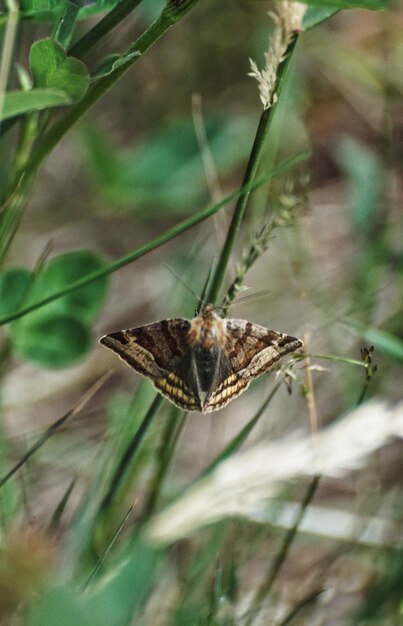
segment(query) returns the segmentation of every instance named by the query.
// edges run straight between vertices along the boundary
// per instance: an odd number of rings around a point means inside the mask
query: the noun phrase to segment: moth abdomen
[[[217,367],[217,364],[219,356],[219,349],[216,345],[210,348],[205,348],[201,346],[196,346],[193,350],[193,354],[202,391],[206,391],[210,389],[214,379]]]

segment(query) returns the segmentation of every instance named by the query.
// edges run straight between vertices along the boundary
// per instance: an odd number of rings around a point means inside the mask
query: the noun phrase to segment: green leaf
[[[46,366],[61,367],[70,365],[86,354],[91,344],[89,325],[91,321],[99,311],[105,299],[108,279],[104,276],[96,281],[49,304],[11,325],[10,332],[14,351],[19,356]],[[103,260],[91,251],[83,250],[64,254],[50,260],[34,279],[23,302],[24,306],[57,292],[65,286],[93,272],[101,270],[104,266]],[[18,310],[19,304],[14,310]]]
[[[36,278],[30,292],[26,304],[31,303],[57,292],[67,285],[91,273],[102,269],[105,265],[103,259],[93,252],[86,250],[80,250],[61,255],[50,260],[44,267]],[[53,312],[74,317],[84,322],[89,322],[98,314],[105,300],[108,281],[107,277],[103,277],[98,280],[59,299],[43,308],[43,312],[39,312],[38,315],[48,315]],[[28,316],[28,320],[33,318]]]
[[[43,90],[39,88],[26,91],[11,91],[5,94],[2,111],[0,113],[0,120],[4,120],[33,111],[37,111],[59,106],[68,105],[72,103],[70,96],[62,91],[48,88]]]
[[[27,626],[86,626],[126,626],[134,622],[134,618],[146,600],[155,581],[162,555],[161,550],[157,550],[147,546],[141,539],[126,546],[117,563],[107,571],[102,584],[88,589],[85,593],[76,585],[60,584],[46,590],[42,597],[36,598],[28,614]]]
[[[0,275],[0,316],[8,315],[18,310],[23,304],[28,291],[29,286],[32,280],[32,273],[23,268],[15,268],[4,271]]]
[[[59,90],[63,92],[70,97],[73,102],[80,100],[88,89],[89,83],[89,73],[84,63],[72,57],[68,57],[62,46],[50,38],[47,38],[36,42],[31,46],[30,55],[30,65],[35,85],[39,87],[51,88]]]
[[[76,591],[64,584],[62,584],[46,590],[46,596],[37,598],[35,603],[31,610],[28,618],[27,625],[32,626],[42,626],[45,624],[48,626],[106,626],[104,621],[96,623],[95,619],[90,616],[82,605],[81,599],[78,595]]]
[[[39,20],[50,21],[57,20],[61,15],[65,9],[66,1],[64,0],[21,0],[20,5],[20,13],[22,17],[33,18]]]
[[[159,548],[154,548],[147,544],[140,535],[128,546],[123,550],[119,559],[113,569],[111,568],[100,585],[96,585],[92,594],[88,589],[89,595],[86,605],[90,614],[98,617],[97,624],[105,623],[109,626],[124,626],[135,622],[134,617],[140,610],[156,581],[156,576],[160,568],[163,551]]]
[[[115,71],[115,70],[124,65],[131,62],[133,58],[140,56],[140,52],[134,52],[123,56],[118,54],[112,54],[104,57],[96,67],[91,77],[93,79],[98,79],[109,75]]]
[[[83,322],[74,318],[60,315],[41,316],[37,314],[35,320],[27,320],[13,324],[11,328],[12,332],[13,348],[15,354],[23,358],[46,366],[63,367],[70,365],[83,356],[89,350],[91,343],[91,336],[87,325]]]
[[[65,49],[69,46],[74,30],[79,11],[79,6],[78,2],[74,2],[67,0],[65,6],[63,13],[60,18],[55,33],[54,37]]]
[[[26,11],[52,11],[54,10],[63,11],[66,3],[65,0],[21,0],[20,6],[21,10]]]
[[[312,7],[308,7],[303,19],[303,30],[305,31],[321,23],[339,11],[339,9],[332,7],[326,7],[320,8]]]

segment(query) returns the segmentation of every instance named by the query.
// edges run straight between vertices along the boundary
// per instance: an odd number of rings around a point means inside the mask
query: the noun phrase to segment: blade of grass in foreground
[[[147,411],[155,396],[148,382],[144,380],[137,387],[128,405],[125,401],[119,409],[120,426],[116,424],[117,415],[110,415],[111,422],[109,430],[105,438],[100,445],[95,457],[88,468],[89,476],[86,487],[66,534],[63,547],[63,555],[60,562],[62,567],[61,575],[65,578],[71,578],[81,572],[83,568],[94,567],[97,559],[96,554],[103,553],[122,518],[123,513],[120,509],[115,511],[110,515],[100,518],[101,503],[111,483],[111,479],[127,447],[127,442],[131,440],[137,431]],[[93,545],[96,533],[96,546]],[[97,527],[98,533],[94,532]]]
[[[143,509],[142,518],[143,522],[147,520],[154,511],[162,486],[164,479],[168,473],[168,469],[177,445],[181,433],[186,421],[186,413],[179,411],[177,407],[172,407],[170,416],[163,431],[160,443],[160,448],[157,452],[156,457],[156,466],[152,477]]]
[[[129,467],[144,440],[146,434],[163,402],[163,397],[158,393],[154,399],[143,420],[139,427],[126,447],[122,455],[119,463],[111,479],[109,487],[101,503],[100,512],[105,512],[111,506],[122,483],[127,473]]]

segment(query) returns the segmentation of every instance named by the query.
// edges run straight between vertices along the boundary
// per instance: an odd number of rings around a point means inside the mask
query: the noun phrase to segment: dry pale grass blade
[[[243,453],[238,454],[223,462],[214,472],[194,486],[179,500],[169,507],[152,521],[148,530],[150,538],[157,542],[170,542],[185,536],[203,526],[233,515],[250,517],[258,514],[267,504],[267,499],[276,495],[283,483],[301,476],[322,474],[329,476],[337,476],[364,465],[366,457],[393,437],[403,437],[403,402],[391,408],[386,402],[374,400],[356,409],[333,425],[314,436],[299,435],[257,446]]]

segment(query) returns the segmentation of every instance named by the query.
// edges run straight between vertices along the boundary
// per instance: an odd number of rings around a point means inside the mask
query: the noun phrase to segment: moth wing
[[[226,344],[223,353],[225,364],[221,369],[225,374],[218,378],[216,387],[211,391],[206,399],[203,409],[205,413],[214,411],[222,408],[245,391],[252,380],[269,370],[281,357],[302,347],[304,343],[300,340],[283,333],[279,333],[245,320],[229,319],[226,325]]]
[[[138,373],[150,379],[160,392],[176,405],[189,410],[200,410],[200,404],[193,392],[187,387],[177,371],[188,350],[187,334],[190,327],[190,321],[183,319],[170,319],[136,328],[120,331],[106,335],[100,339],[100,343],[112,350],[124,361]]]
[[[206,413],[221,409],[234,399],[243,393],[249,385],[251,380],[241,376],[237,371],[233,371],[228,375],[226,375],[216,387],[210,391],[205,401],[203,408],[203,413]]]
[[[251,380],[266,372],[282,357],[303,347],[303,343],[300,339],[268,329],[262,326],[244,320],[228,319],[226,329],[226,349],[233,372],[238,374],[242,379]]]

